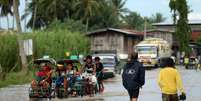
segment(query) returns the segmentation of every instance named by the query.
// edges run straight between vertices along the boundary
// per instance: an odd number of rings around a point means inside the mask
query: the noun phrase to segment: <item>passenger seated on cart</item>
[[[53,72],[49,64],[45,64],[47,65],[43,66],[43,69],[47,77],[45,80],[51,85],[52,83],[52,77],[51,79],[52,75],[52,71]]]
[[[35,74],[36,77],[35,80],[34,79],[31,83],[31,87],[34,88],[39,87],[40,86],[44,88],[48,88],[51,84],[51,74],[52,72],[50,67],[45,64],[41,64],[39,68],[39,72],[38,70]]]
[[[72,94],[72,96],[76,96],[76,94],[77,94],[75,90],[71,89],[73,88],[73,85],[75,82],[77,70],[77,68],[73,67],[73,64],[72,63],[68,63],[67,66],[67,71],[66,69],[67,73],[67,76],[68,88],[69,91],[73,91],[71,92]]]
[[[72,88],[73,84],[75,81],[76,74],[77,72],[76,68],[73,68],[73,64],[72,63],[68,63],[70,64],[67,64],[67,76],[68,84],[69,88]]]
[[[56,72],[58,76],[56,82],[56,89],[57,91],[59,87],[61,86],[65,87],[64,88],[64,91],[67,91],[67,82],[66,69],[63,64],[58,64],[57,67]],[[62,85],[62,84],[63,84],[64,85]]]
[[[85,89],[87,95],[88,93],[91,97],[93,93],[93,88],[94,90],[92,82],[94,81],[93,77],[97,78],[95,76],[96,71],[96,67],[95,66],[92,62],[92,56],[88,55],[86,58],[86,62],[83,66],[81,70],[83,74],[84,72],[84,75],[85,73],[84,78],[87,83]]]

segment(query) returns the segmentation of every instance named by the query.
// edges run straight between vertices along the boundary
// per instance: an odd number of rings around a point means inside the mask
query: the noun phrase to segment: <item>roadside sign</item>
[[[31,39],[27,39],[29,40],[23,40],[24,51],[26,55],[26,56],[33,55],[33,40]]]

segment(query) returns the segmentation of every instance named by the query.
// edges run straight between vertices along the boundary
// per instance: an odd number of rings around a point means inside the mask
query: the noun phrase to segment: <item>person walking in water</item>
[[[178,71],[175,67],[174,65],[174,61],[170,58],[163,58],[159,61],[161,62],[161,67],[164,67],[160,70],[158,78],[158,84],[161,90],[162,94],[162,101],[179,101],[178,94],[178,89],[181,93],[180,99],[184,100],[186,99],[185,92],[183,87],[182,82],[180,75]]]
[[[128,62],[124,67],[122,76],[122,80],[124,88],[127,90],[130,97],[130,101],[137,101],[139,95],[140,87],[141,89],[145,82],[145,69],[141,63],[137,60],[138,58],[138,54],[136,53],[132,53],[134,54],[129,55]]]

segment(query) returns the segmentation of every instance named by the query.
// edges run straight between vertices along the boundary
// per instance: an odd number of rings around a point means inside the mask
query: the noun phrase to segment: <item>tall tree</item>
[[[85,21],[86,27],[86,31],[87,33],[88,29],[90,17],[92,17],[98,9],[98,5],[99,6],[96,0],[79,0],[77,4],[76,5],[77,9],[78,7],[78,12],[81,18],[83,15],[83,19],[81,20]]]
[[[129,14],[124,17],[124,20],[127,28],[130,28],[138,30],[143,30],[144,26],[143,23],[144,25],[144,20],[142,16],[139,14],[135,12],[130,12]]]
[[[173,18],[174,22],[176,25],[176,32],[175,30],[177,37],[178,41],[179,39],[180,51],[184,51],[188,53],[190,52],[189,43],[191,35],[191,29],[189,25],[188,24],[188,18],[189,8],[187,4],[187,1],[185,0],[170,0],[169,6],[171,10],[171,11],[173,14]],[[179,19],[177,21],[177,15]]]
[[[44,0],[32,0],[29,4],[29,6],[27,10],[27,13],[23,15],[22,19],[26,18],[29,15],[31,15],[31,19],[28,22],[27,27],[36,28],[43,28],[50,24],[55,20],[58,20],[62,22],[67,18],[71,18],[75,16],[75,4],[79,1],[77,0]]]
[[[23,42],[21,38],[20,37],[19,35],[18,37],[19,51],[21,59],[22,67],[22,72],[27,72],[28,68],[27,60],[24,50],[23,46]],[[19,2],[21,1],[17,0],[13,0],[13,10],[16,22],[17,30],[18,33],[21,33],[22,32],[21,23],[19,12],[18,5],[19,7]]]
[[[111,0],[112,5],[111,6],[113,7],[113,11],[116,16],[120,18],[123,17],[123,13],[129,12],[128,11],[128,9],[123,7],[125,6],[125,4],[127,0]]]
[[[90,16],[90,20],[91,18],[89,26],[90,27],[89,30],[93,30],[102,28],[113,27],[118,27],[119,25],[119,21],[120,23],[119,19],[114,12],[113,5],[110,1],[106,0],[100,0],[102,1],[98,1],[99,6],[98,8],[98,12],[94,12],[96,13],[91,17]]]
[[[151,18],[150,16],[150,21],[153,23],[157,23],[165,21],[167,19],[160,13],[155,13],[157,14],[153,14]]]

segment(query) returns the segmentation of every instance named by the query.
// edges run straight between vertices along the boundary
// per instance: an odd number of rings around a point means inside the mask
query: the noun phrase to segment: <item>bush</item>
[[[67,30],[56,30],[52,31],[39,31],[35,33],[35,38],[36,52],[36,56],[39,58],[45,55],[49,55],[49,56],[57,59],[64,58],[65,58],[65,52],[70,51],[75,53],[76,50],[78,54],[79,53],[84,54],[88,53],[89,49],[89,42],[87,38],[84,35],[77,32],[71,32]]]
[[[0,63],[2,70],[2,71],[7,72],[9,72],[11,69],[12,68],[18,65],[19,53],[18,55],[19,51],[18,53],[19,48],[18,50],[17,36],[9,33],[5,34],[0,34]]]
[[[65,58],[65,52],[69,51],[70,52],[75,54],[76,53],[83,54],[87,54],[89,51],[89,42],[85,35],[78,32],[71,32],[66,29],[67,30],[63,30],[59,29],[60,30],[55,30],[47,31],[49,30],[43,31],[36,31],[36,32],[32,34],[30,33],[23,34],[20,36],[24,38],[22,39],[33,39],[34,41],[34,46],[35,54],[34,54],[36,58],[40,58],[44,56],[44,55],[48,55],[53,58],[58,59]],[[18,48],[17,35],[15,34],[7,34],[1,35],[0,33],[0,63],[2,68],[4,72],[10,72],[10,70],[14,67],[18,66],[19,67],[20,61]],[[17,68],[18,71],[20,68]],[[27,59],[30,60],[32,59]]]
[[[24,83],[29,82],[32,77],[30,74],[24,74],[20,72],[19,72],[21,68],[20,67],[18,42],[17,41],[17,37],[21,37],[23,39],[33,39],[34,49],[34,57],[36,58],[40,58],[44,56],[44,55],[48,55],[52,58],[56,59],[61,59],[65,58],[65,52],[70,52],[74,54],[87,54],[89,51],[89,42],[85,35],[80,33],[79,31],[72,32],[66,29],[62,29],[57,28],[59,29],[54,29],[41,31],[37,31],[33,33],[20,34],[20,36],[17,36],[16,33],[12,34],[7,33],[7,34],[0,34],[0,80],[4,80],[4,81],[0,83],[0,87],[2,87],[6,86],[10,84],[20,84]],[[33,57],[29,55],[28,59],[28,63],[31,64]],[[29,68],[30,72],[32,72],[31,68]],[[31,65],[28,66],[31,67]],[[18,78],[20,79],[15,79]]]

